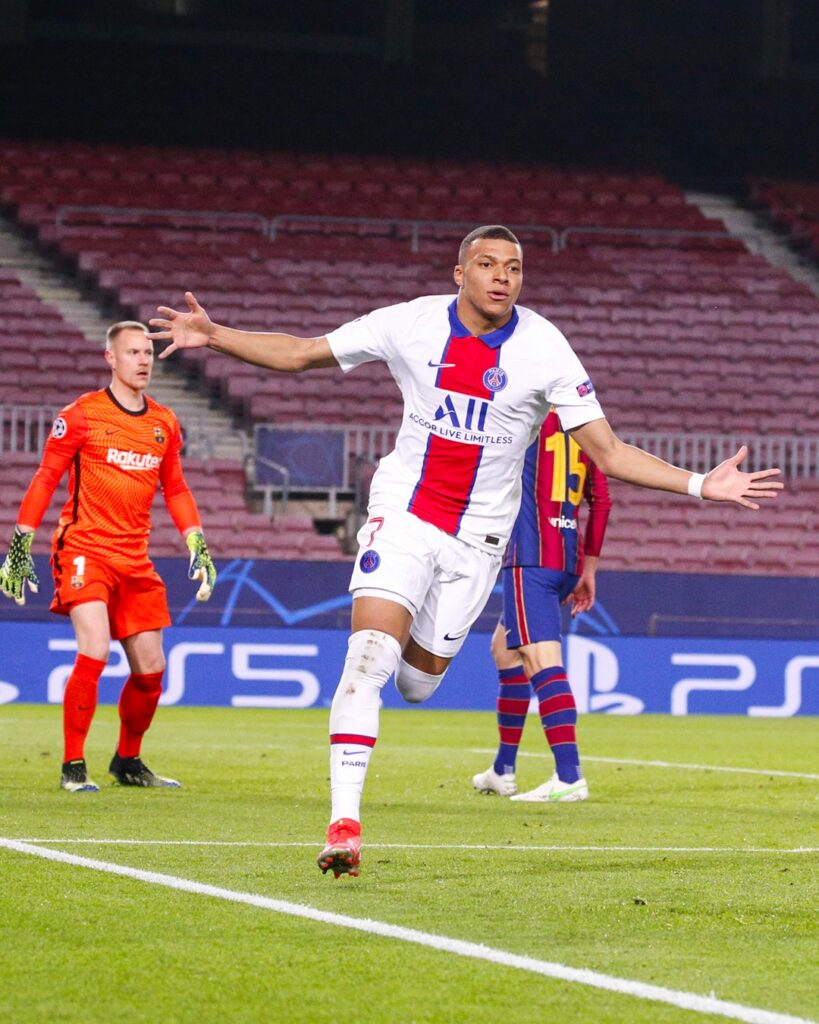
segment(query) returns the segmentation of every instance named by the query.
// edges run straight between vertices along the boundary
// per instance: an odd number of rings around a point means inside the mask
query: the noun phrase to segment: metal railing
[[[573,225],[559,231],[555,252],[561,251],[567,248],[569,238],[574,235],[610,236],[617,235],[632,237],[667,239],[669,241],[687,238],[706,240],[713,239],[738,240],[746,244],[751,252],[761,252],[767,241],[762,235],[751,233],[731,233],[726,230],[712,229],[679,229],[647,227],[625,227],[587,226]]]
[[[50,433],[55,416],[59,410],[55,406],[40,404],[4,404],[0,405],[0,453],[40,453]],[[250,454],[250,445],[246,434],[238,430],[210,431],[201,419],[180,417],[186,455],[196,458],[213,458],[220,443],[227,439],[238,443],[240,461],[245,462]]]
[[[253,483],[253,488],[263,494],[263,513],[269,518],[273,518],[273,507],[274,495],[281,495],[281,508],[282,514],[286,514],[290,491],[290,472],[288,468],[274,461],[259,455],[255,455],[254,463],[262,465],[280,474],[282,479],[281,485]]]
[[[753,472],[773,465],[781,468],[785,479],[819,479],[819,436],[727,435],[700,433],[625,431],[619,436],[627,443],[638,446],[667,461],[695,472],[704,472],[735,453],[742,444],[748,444],[749,454],[742,468]],[[40,453],[50,432],[57,409],[52,405],[5,403],[0,405],[0,452]],[[345,432],[346,458],[351,462],[349,480],[356,460],[376,461],[393,450],[397,428],[354,424],[305,424],[267,424],[274,429],[298,432],[321,428]],[[241,460],[252,459],[247,438],[241,431],[208,432],[204,424],[182,420],[187,454],[196,457],[212,457],[220,440],[225,437],[240,438]],[[285,468],[276,463],[273,468],[280,470]]]
[[[58,234],[69,227],[72,217],[85,224],[92,217],[102,220],[106,226],[146,226],[145,221],[165,220],[171,228],[193,227],[202,224],[217,231],[222,224],[226,230],[245,230],[249,227],[272,240],[288,225],[326,225],[339,228],[345,225],[378,229],[396,241],[408,240],[411,252],[419,252],[423,236],[442,231],[463,234],[475,227],[475,221],[453,221],[438,219],[311,214],[282,212],[269,218],[256,211],[230,211],[226,212],[164,208],[66,205],[56,208],[55,225]],[[769,243],[764,236],[748,232],[736,233],[715,229],[688,229],[594,225],[571,225],[561,228],[548,224],[508,223],[509,229],[525,238],[547,236],[552,253],[564,252],[571,237],[580,235],[637,237],[648,239],[736,240],[745,243],[752,252],[762,252]]]
[[[285,224],[314,224],[318,226],[325,224],[340,226],[345,224],[378,228],[391,228],[393,237],[400,240],[404,234],[409,238],[410,248],[413,253],[419,252],[421,236],[433,232],[450,231],[461,236],[467,233],[475,227],[475,222],[422,219],[412,218],[377,218],[352,215],[347,216],[331,215],[314,215],[282,213],[273,217],[270,222],[269,237],[273,240]],[[549,238],[552,251],[556,253],[559,249],[559,233],[553,226],[538,224],[517,224],[511,223],[506,225],[512,231],[525,236],[538,235],[545,235]]]
[[[197,226],[203,224],[216,230],[220,223],[233,224],[232,231],[250,226],[261,234],[267,235],[269,231],[269,220],[257,211],[230,211],[226,212],[182,209],[104,206],[63,205],[57,208],[55,215],[55,226],[58,232],[70,226],[67,222],[74,218],[80,223],[88,223],[81,218],[94,217],[105,222],[106,226],[126,225],[143,226],[145,220],[168,220],[168,227],[180,227],[179,222],[191,222],[185,226]]]
[[[0,404],[0,453],[37,453],[41,452],[52,427],[57,410],[51,405],[32,405]]]
[[[749,452],[742,466],[743,470],[754,472],[773,466],[779,467],[785,479],[804,479],[819,478],[819,436],[758,436],[722,435],[699,433],[693,434],[658,432],[625,431],[619,436],[627,443],[642,448],[667,461],[695,472],[706,472],[735,453],[741,445],[747,444]]]
[[[249,477],[253,490],[262,495],[264,514],[272,516],[274,501],[280,498],[282,513],[286,512],[288,501],[295,496],[321,496],[328,501],[328,517],[337,516],[339,499],[358,501],[361,482],[361,465],[373,464],[393,449],[397,432],[395,428],[362,425],[301,423],[283,425],[270,423],[255,425],[256,451],[248,455]],[[327,478],[321,483],[297,483],[301,475],[298,465],[285,466],[284,461],[293,455],[288,452],[283,453],[282,461],[270,458],[270,453],[263,455],[259,452],[259,437],[269,430],[272,434],[313,435],[324,433],[343,436],[343,453],[335,478]],[[259,468],[272,469],[281,479],[276,482],[261,478],[268,475],[259,473]],[[269,444],[269,438],[261,444]]]

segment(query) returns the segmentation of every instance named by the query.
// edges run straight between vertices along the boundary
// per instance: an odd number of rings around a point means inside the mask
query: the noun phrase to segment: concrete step
[[[8,219],[0,217],[0,265],[13,268],[22,282],[32,289],[42,301],[58,311],[66,321],[76,327],[88,341],[101,347],[110,321],[96,305],[87,298],[60,266],[38,250]],[[149,393],[158,401],[173,408],[186,434],[187,448],[191,453],[208,457],[242,460],[252,444],[250,432],[236,430],[231,415],[218,408],[212,407],[207,396],[192,391],[183,375],[158,363]]]
[[[748,241],[749,247],[753,250],[754,244],[770,263],[785,270],[797,281],[805,285],[819,298],[819,272],[812,260],[807,259],[793,249],[779,231],[773,228],[767,218],[758,212],[745,209],[731,197],[716,193],[692,193],[687,193],[686,200],[697,205],[705,216],[719,221],[732,236]]]

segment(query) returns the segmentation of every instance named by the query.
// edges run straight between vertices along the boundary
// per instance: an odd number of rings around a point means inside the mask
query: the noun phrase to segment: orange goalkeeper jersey
[[[200,524],[197,507],[182,474],[180,453],[183,441],[175,414],[146,395],[144,409],[134,413],[120,405],[109,388],[85,394],[62,410],[54,422],[40,465],[23,500],[17,522],[37,528],[60,479],[69,468],[68,499],[63,508],[53,542],[55,551],[66,548],[122,564],[146,558],[151,522],[150,511],[158,485],[161,490],[179,532]]]

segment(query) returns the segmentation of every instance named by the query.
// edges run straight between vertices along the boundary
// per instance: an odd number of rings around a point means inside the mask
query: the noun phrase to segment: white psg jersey
[[[384,360],[403,394],[404,411],[394,450],[382,459],[371,483],[370,506],[404,509],[471,544],[497,552],[504,549],[520,504],[521,472],[525,453],[552,405],[556,407],[564,431],[604,416],[586,371],[561,332],[546,319],[526,308],[517,306],[506,326],[480,337],[473,336],[459,321],[452,296],[429,296],[377,310],[330,333],[328,339],[335,358],[346,373],[365,361]]]

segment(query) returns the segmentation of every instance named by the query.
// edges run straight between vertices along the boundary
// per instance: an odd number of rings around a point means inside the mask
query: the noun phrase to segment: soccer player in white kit
[[[552,404],[564,428],[606,475],[642,486],[758,508],[754,499],[774,497],[782,485],[768,480],[778,469],[746,474],[738,468],[748,451],[744,447],[706,475],[689,473],[618,439],[605,419],[588,375],[559,329],[535,312],[516,305],[523,279],[523,252],[517,239],[506,227],[493,225],[476,228],[462,241],[454,274],[457,296],[429,296],[375,311],[322,337],[300,338],[278,333],[245,332],[214,324],[191,292],[186,293],[186,312],[160,306],[153,339],[172,341],[160,359],[179,348],[208,347],[256,365],[289,373],[336,365],[346,372],[369,360],[385,360],[403,394],[404,412],[394,451],[382,459],[371,484],[369,516],[358,536],[360,546],[350,584],[353,600],[348,652],[330,712],[331,813],[326,845],[318,857],[319,868],[336,876],[359,873],[361,840],[360,799],[379,724],[380,691],[391,676],[407,702],[421,703],[434,692],[489,596],[519,505],[523,458]]]

